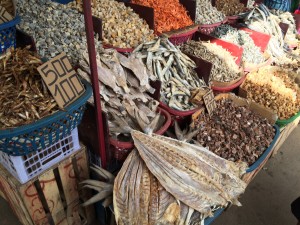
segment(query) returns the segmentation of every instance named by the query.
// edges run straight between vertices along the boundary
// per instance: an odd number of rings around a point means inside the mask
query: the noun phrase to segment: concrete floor
[[[270,159],[262,171],[257,176],[247,188],[245,193],[240,200],[243,205],[242,207],[236,207],[234,206],[229,209],[213,222],[213,225],[296,225],[297,222],[291,213],[290,208],[290,203],[295,199],[300,196],[300,147],[298,143],[300,136],[300,125],[297,128],[283,145],[280,151],[275,158]],[[4,200],[0,199],[0,225],[20,225]]]

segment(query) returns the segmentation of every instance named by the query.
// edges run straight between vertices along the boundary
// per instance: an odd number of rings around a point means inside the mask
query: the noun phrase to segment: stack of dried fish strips
[[[77,64],[83,52],[85,52],[87,48],[86,34],[85,29],[84,19],[83,15],[76,10],[71,9],[64,5],[52,2],[51,0],[18,0],[18,14],[23,17],[18,28],[26,32],[34,38],[39,55],[43,57],[50,58],[54,57],[60,53],[65,52],[73,64]]]
[[[111,135],[116,138],[120,135],[125,140],[130,141],[130,130],[135,129],[146,132],[150,130],[155,131],[162,121],[157,111],[158,102],[152,99],[146,92],[153,93],[154,89],[150,87],[149,82],[151,75],[142,61],[133,55],[127,57],[119,53],[113,49],[101,49],[97,58],[98,74],[102,107],[102,110],[108,114],[109,126]],[[88,55],[86,53],[80,63],[81,68],[77,72],[86,79],[89,80],[89,76],[86,74],[90,74]]]
[[[133,48],[141,43],[152,40],[154,37],[154,31],[150,29],[148,25],[145,20],[141,19],[130,7],[126,7],[123,3],[112,0],[97,0],[93,1],[92,10],[93,15],[97,17],[102,19],[103,39],[103,43],[111,45],[115,47],[122,48]],[[83,12],[82,4],[81,0],[79,4],[77,1],[76,8]]]
[[[271,38],[268,44],[267,52],[272,56],[274,61],[279,64],[289,63],[291,61],[286,55],[285,48],[284,50],[285,44],[283,34],[280,27],[276,20],[276,16],[270,13],[266,6],[262,4],[256,7],[247,14],[244,19],[245,24],[251,29],[260,32],[265,33],[271,36]]]
[[[31,52],[27,49],[29,48],[20,49],[19,48],[7,54],[0,61],[0,129],[12,128],[31,123],[37,120],[52,114],[58,110],[59,108],[52,96],[49,92],[36,68],[43,64],[42,63],[41,59]]]
[[[130,2],[142,5],[153,8],[154,9],[154,13],[155,31],[157,34],[162,34],[161,33],[179,29],[182,28],[192,25],[193,25],[193,22],[186,10],[182,4],[180,4],[179,0],[133,0]]]
[[[210,76],[210,81],[229,82],[238,79],[240,76],[240,70],[236,63],[232,55],[226,50],[220,46],[214,43],[195,41],[191,40],[193,41],[189,41],[181,47],[181,50],[186,53],[205,60],[213,64]]]
[[[212,5],[210,0],[196,0],[196,20],[195,22],[199,24],[212,24],[217,23],[223,21],[226,17],[223,13],[219,11],[214,7]]]
[[[275,111],[278,115],[280,119],[287,119],[297,114],[300,110],[300,90],[297,84],[287,75],[291,72],[278,67],[269,66],[261,68],[257,71],[249,73],[242,87],[244,89],[247,91],[247,98],[248,98],[262,105]]]
[[[161,101],[168,105],[171,108],[182,111],[196,108],[196,106],[189,101],[191,94],[191,90],[198,88],[203,88],[207,87],[204,81],[200,79],[194,69],[197,64],[184,54],[166,38],[156,38],[155,40],[138,46],[133,52],[132,56],[142,59],[148,70],[153,72],[157,80],[161,81],[162,85],[161,90]]]
[[[199,116],[192,124],[193,129],[198,129],[199,132],[195,139],[200,145],[205,147],[216,154],[225,159],[236,162],[245,162],[249,165],[252,165],[264,152],[269,146],[275,135],[274,129],[267,119],[264,119],[257,115],[245,106],[238,106],[230,99],[222,99],[217,101],[217,107],[211,116],[203,112]]]
[[[293,46],[293,45],[297,45],[297,32],[295,20],[293,16],[290,12],[285,12],[278,10],[273,10],[275,9],[269,11],[276,16],[278,16],[274,18],[276,19],[278,24],[281,22],[289,25],[289,27],[286,34],[285,39],[284,39],[286,43]]]
[[[243,47],[243,51],[242,60],[245,62],[254,64],[258,64],[262,63],[266,60],[265,59],[259,47],[255,45],[253,40],[248,33],[245,32],[245,31],[234,28],[232,26],[223,24],[216,28],[210,35],[235,44]]]
[[[216,0],[216,8],[227,16],[234,16],[239,14],[245,11],[245,5],[238,0]]]

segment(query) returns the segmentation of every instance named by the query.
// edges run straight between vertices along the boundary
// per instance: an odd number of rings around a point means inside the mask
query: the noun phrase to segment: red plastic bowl
[[[191,40],[195,32],[199,29],[197,25],[195,28],[183,33],[177,34],[175,34],[170,37],[169,38],[170,42],[171,42],[175,45],[179,45],[184,43],[188,41],[189,40]]]
[[[201,33],[209,35],[211,33],[219,26],[222,24],[226,23],[227,22],[227,18],[226,16],[224,20],[217,23],[209,24],[204,24],[199,26],[199,32],[201,32]]]
[[[225,93],[230,92],[241,85],[244,81],[246,79],[246,75],[244,76],[237,82],[229,86],[225,87],[221,87],[213,86],[211,87],[214,92],[216,92]]]
[[[128,155],[130,152],[134,147],[134,142],[132,141],[125,142],[123,141],[118,141],[118,140],[111,137],[110,136],[109,141],[111,146],[110,149],[111,150],[113,151],[114,156],[117,160],[121,161],[125,160]],[[163,126],[158,130],[154,133],[161,135],[165,133],[171,124],[171,115],[165,110],[159,107],[157,110],[165,117],[165,122]]]

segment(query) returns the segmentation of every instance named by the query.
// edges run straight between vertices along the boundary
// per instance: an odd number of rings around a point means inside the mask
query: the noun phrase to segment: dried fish
[[[201,24],[211,24],[218,23],[224,20],[226,17],[222,12],[218,11],[216,7],[213,7],[210,0],[196,0],[196,21],[194,22]]]
[[[189,54],[203,59],[213,64],[210,76],[210,81],[230,82],[240,77],[240,70],[235,61],[232,55],[226,50],[220,46],[214,43],[205,42],[197,41],[189,41],[181,47],[182,51]]]
[[[161,100],[170,107],[181,111],[193,109],[197,106],[188,101],[191,95],[190,91],[197,88],[206,88],[207,86],[203,80],[199,78],[195,70],[196,64],[187,56],[181,52],[181,51],[165,38],[157,38],[152,43],[145,43],[134,50],[133,54],[130,56],[141,60],[148,70],[153,72],[157,79],[162,82],[161,93]],[[143,58],[143,54],[148,57]]]
[[[246,185],[239,177],[245,172],[246,165],[244,163],[236,164],[223,159],[210,152],[207,149],[154,134],[150,136],[134,130],[132,134],[137,150],[148,168],[166,190],[176,198],[184,203],[188,206],[205,215],[212,215],[211,206],[226,206],[230,201],[234,204],[240,205],[237,199],[239,195],[244,192]]]
[[[124,3],[113,0],[93,0],[92,3],[92,14],[97,17],[102,19],[103,39],[103,43],[116,47],[121,48],[132,48],[136,47],[141,43],[149,41],[154,38],[154,31],[150,29],[148,25],[145,20],[141,19],[139,15],[133,11],[133,9],[129,7],[126,7]],[[82,12],[83,11],[82,0],[77,0],[76,3],[71,3],[70,6],[75,8]]]
[[[19,48],[9,53],[3,58],[0,61],[0,129],[4,129],[23,125],[31,123],[39,119],[52,114],[59,110],[59,108],[49,91],[44,86],[42,78],[38,73],[37,69],[42,63],[41,59],[37,56],[33,52],[29,51],[29,47],[22,49]]]

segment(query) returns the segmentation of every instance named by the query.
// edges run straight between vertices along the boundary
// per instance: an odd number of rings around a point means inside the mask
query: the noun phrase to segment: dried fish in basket
[[[158,38],[153,41],[142,44],[133,51],[132,56],[141,59],[146,66],[148,70],[154,74],[156,79],[160,81],[162,85],[160,92],[161,96],[160,100],[171,108],[181,111],[185,111],[197,108],[196,106],[190,102],[191,90],[199,88],[207,88],[205,82],[199,78],[195,70],[196,66],[195,62],[183,53],[166,38]]]
[[[287,75],[292,73],[291,71],[283,69],[278,67],[273,66],[269,66],[260,69],[257,71],[249,73],[241,88],[247,92],[247,98],[252,100],[266,107],[271,109],[276,112],[281,120],[287,119],[297,114],[300,110],[300,91],[299,86],[295,83],[294,79],[292,79]]]
[[[216,7],[213,7],[210,0],[196,0],[196,23],[200,24],[204,24],[206,25],[218,23],[224,21],[224,20],[226,17],[222,12],[218,11]]]
[[[49,92],[36,68],[43,64],[41,60],[34,52],[29,51],[29,47],[22,49],[19,48],[7,54],[4,58],[0,59],[0,125],[0,129],[4,129],[21,126],[22,125],[29,124],[42,118],[52,114],[59,110],[57,103]]]
[[[134,48],[140,44],[152,40],[154,37],[154,31],[150,29],[148,24],[136,13],[130,7],[126,7],[124,3],[113,0],[97,0],[92,2],[92,14],[102,20],[103,40],[103,44],[107,45],[112,46],[121,50]],[[82,0],[81,0],[76,3],[72,3],[71,6],[76,8],[80,11],[83,12]]]
[[[225,49],[218,45],[214,43],[205,42],[197,41],[189,41],[181,47],[182,51],[193,56],[203,59],[213,64],[213,65],[209,79],[210,83],[221,83],[219,82],[228,83],[235,83],[242,78],[242,73],[241,68],[238,67],[232,55]],[[213,86],[219,86],[215,85]]]
[[[253,165],[260,156],[266,157],[265,152],[272,149],[268,147],[276,141],[275,134],[275,130],[268,120],[256,112],[251,110],[250,105],[245,99],[237,98],[236,96],[227,94],[222,94],[216,97],[216,101],[217,107],[211,116],[201,110],[193,115],[193,121],[190,127],[194,130],[198,130],[198,134],[193,138],[196,142],[198,144],[207,148],[221,157],[230,161],[239,162],[244,162],[249,165],[251,170],[255,169]],[[261,107],[261,113],[262,111],[266,114],[271,112]]]

